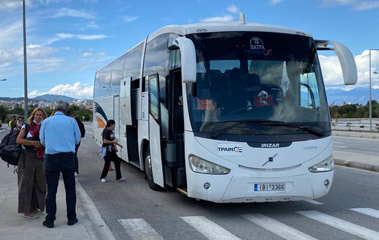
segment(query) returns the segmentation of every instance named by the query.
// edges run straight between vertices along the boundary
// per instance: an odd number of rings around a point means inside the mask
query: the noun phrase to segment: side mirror
[[[357,80],[358,77],[356,64],[353,56],[351,52],[347,47],[342,44],[336,42],[325,40],[317,40],[315,41],[317,49],[318,50],[334,50],[338,58],[342,68],[342,71],[345,85],[352,85],[356,84]],[[333,45],[333,47],[329,47],[328,45]]]
[[[196,81],[196,55],[195,48],[193,43],[190,39],[182,37],[179,37],[174,40],[174,42],[170,45],[171,49],[174,46],[179,47],[181,56],[181,66],[182,82],[185,83],[195,83]]]

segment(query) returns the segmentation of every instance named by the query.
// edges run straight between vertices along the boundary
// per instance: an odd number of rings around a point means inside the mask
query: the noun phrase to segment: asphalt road
[[[126,182],[115,182],[115,172],[110,172],[107,178],[108,182],[102,184],[99,178],[103,166],[103,162],[98,155],[98,147],[93,141],[90,127],[86,126],[87,132],[79,150],[79,157],[80,173],[77,178],[81,185],[92,200],[107,225],[117,240],[132,239],[178,239],[182,240],[205,239],[337,239],[379,239],[379,173],[336,166],[334,182],[330,193],[325,197],[309,202],[304,201],[296,202],[270,203],[233,204],[218,204],[191,199],[180,193],[172,191],[156,192],[150,190],[144,178],[144,174],[134,167],[125,163],[121,165],[122,173],[126,178]],[[375,150],[370,148],[365,150],[364,146],[371,143],[364,139],[352,139],[354,145],[349,145],[349,138],[335,138],[335,147],[346,146],[346,151],[361,151],[366,153],[370,150],[370,154],[376,154]],[[6,132],[0,132],[0,138],[4,136]]]
[[[101,215],[117,240],[130,239],[179,239],[183,240],[204,239],[299,239],[379,239],[379,174],[360,170],[336,166],[334,183],[330,192],[327,196],[312,202],[301,201],[297,202],[240,204],[218,204],[190,199],[184,195],[177,192],[155,192],[150,190],[144,178],[144,174],[134,167],[125,163],[122,164],[122,173],[128,181],[122,183],[116,182],[114,172],[109,173],[107,183],[100,183],[100,174],[103,164],[97,153],[98,148],[96,144],[91,141],[91,131],[88,127],[86,136],[79,150],[80,172],[78,179],[96,206]],[[335,147],[346,145],[350,151],[370,151],[375,154],[375,150],[363,148],[370,142],[364,139],[354,139],[354,146],[349,145],[349,139],[337,137]]]
[[[356,138],[351,137],[333,136],[333,142],[334,150],[341,151],[356,153],[370,155],[375,156],[379,156],[379,139]]]

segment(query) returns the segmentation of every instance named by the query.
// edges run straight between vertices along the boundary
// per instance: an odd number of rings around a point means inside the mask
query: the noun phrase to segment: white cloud
[[[234,17],[230,15],[225,15],[221,17],[213,17],[202,19],[201,18],[200,22],[229,22],[233,21]]]
[[[66,39],[71,39],[88,40],[96,40],[106,38],[108,38],[108,36],[103,34],[86,35],[80,34],[62,33],[61,33],[57,33],[56,36],[56,37],[49,39],[46,41],[46,45],[49,45],[55,42]]]
[[[131,22],[132,22],[138,19],[138,17],[132,16],[125,16],[124,15],[123,20],[128,23]]]
[[[0,0],[0,11],[12,11],[17,9],[22,8],[22,1],[20,0]],[[32,5],[32,1],[30,0],[26,0],[25,3],[26,7],[30,6]]]
[[[234,13],[235,14],[239,12],[240,11],[236,5],[232,4],[231,5],[227,7],[227,11],[231,12],[229,13]]]
[[[283,0],[270,0],[270,5],[274,6],[275,5],[280,4],[278,3],[285,1]]]
[[[83,84],[79,82],[77,82],[72,85],[68,84],[60,84],[52,88],[48,91],[46,92],[42,92],[38,90],[34,90],[28,93],[28,96],[31,98],[46,94],[50,94],[61,95],[75,98],[80,99],[92,99],[93,97],[93,85]]]
[[[104,52],[95,53],[91,52],[85,52],[80,55],[80,56],[84,58],[99,57],[105,57],[106,55],[106,53]]]
[[[367,10],[372,9],[379,8],[379,1],[372,2],[368,2],[366,1],[361,3],[360,3],[355,6],[354,9],[355,10]]]
[[[58,10],[59,11],[50,17],[52,18],[69,17],[73,17],[89,19],[94,19],[95,17],[95,16],[91,14],[84,11],[80,11],[72,9],[66,8],[62,8]]]
[[[343,82],[342,72],[340,64],[338,58],[335,56],[327,56],[319,55],[321,66],[326,87],[330,89],[331,88],[337,88],[345,90],[350,90],[357,87],[368,87],[369,83],[369,52],[370,51],[366,50],[359,55],[355,56],[355,61],[357,66],[358,76],[358,80],[356,85],[352,86],[345,86]],[[379,72],[379,51],[371,51],[371,71],[374,72],[374,71]],[[375,87],[379,86],[379,75],[375,74],[371,74],[372,82]]]
[[[358,11],[363,10],[367,10],[372,9],[379,8],[379,1],[371,1],[353,0],[322,0],[321,6],[323,7],[332,6],[344,6],[351,5],[354,10]]]
[[[354,4],[358,1],[356,0],[322,0],[322,1],[321,5],[324,6],[343,5],[349,5]]]
[[[107,38],[107,36],[103,34],[87,35],[77,34],[63,33],[59,33],[57,34],[58,38],[63,39],[72,39],[89,40],[96,40],[100,39]]]

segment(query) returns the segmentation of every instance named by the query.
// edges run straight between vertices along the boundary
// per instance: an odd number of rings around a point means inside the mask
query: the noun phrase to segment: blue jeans
[[[66,195],[67,216],[68,220],[74,220],[76,217],[76,191],[75,187],[74,164],[74,153],[60,153],[58,154],[51,154],[46,155],[45,167],[45,171],[47,187],[46,208],[46,221],[50,222],[54,222],[56,218],[56,212],[57,208],[56,203],[56,194],[57,192],[60,173],[62,173],[65,187]]]

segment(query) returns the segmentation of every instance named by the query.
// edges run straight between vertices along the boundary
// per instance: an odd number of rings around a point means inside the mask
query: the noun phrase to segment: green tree
[[[0,119],[4,122],[6,118],[6,114],[7,115],[9,110],[8,109],[8,108],[4,106],[0,106]]]

